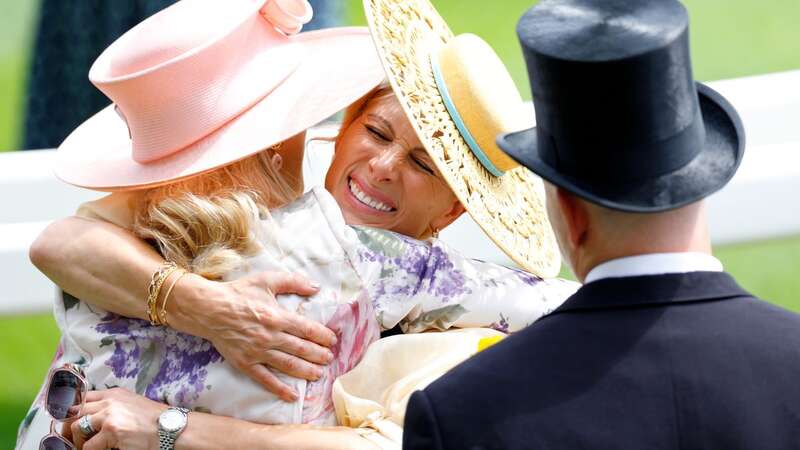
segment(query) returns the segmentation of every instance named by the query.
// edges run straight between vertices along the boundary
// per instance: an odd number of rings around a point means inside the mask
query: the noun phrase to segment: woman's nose
[[[404,150],[398,146],[392,145],[377,152],[369,161],[369,167],[371,175],[378,181],[394,181],[396,177],[399,165],[403,160],[403,156]]]

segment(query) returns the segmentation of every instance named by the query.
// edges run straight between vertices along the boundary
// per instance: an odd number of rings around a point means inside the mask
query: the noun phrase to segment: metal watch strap
[[[174,433],[167,432],[163,430],[158,430],[159,444],[159,450],[174,450],[175,438]]]
[[[158,433],[159,443],[159,450],[174,450],[175,442],[180,433],[184,430],[182,429],[176,432],[171,432],[161,429],[159,425]],[[180,411],[184,413],[188,420],[188,415],[189,411],[187,408],[177,407],[173,407],[169,409],[175,409]]]

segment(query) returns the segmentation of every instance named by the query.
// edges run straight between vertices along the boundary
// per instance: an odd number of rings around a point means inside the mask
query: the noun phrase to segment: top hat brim
[[[289,38],[293,41],[302,44],[306,52],[300,64],[286,80],[257,103],[213,132],[173,154],[148,164],[138,163],[132,159],[132,144],[126,124],[111,105],[87,120],[69,135],[59,148],[56,157],[55,174],[61,180],[77,186],[100,191],[119,191],[149,188],[208,172],[258,153],[323,121],[360,98],[380,83],[385,76],[376,55],[368,30],[364,27],[341,27],[300,33]]]
[[[744,151],[744,134],[741,120],[732,105],[716,91],[700,83],[696,83],[701,111],[705,128],[705,141],[703,147],[690,162],[674,171],[656,177],[642,178],[632,181],[613,184],[571,176],[546,163],[540,155],[536,128],[500,135],[497,140],[498,145],[514,159],[550,183],[591,202],[615,210],[639,213],[653,213],[677,208],[697,201],[721,189],[734,175],[741,161]]]

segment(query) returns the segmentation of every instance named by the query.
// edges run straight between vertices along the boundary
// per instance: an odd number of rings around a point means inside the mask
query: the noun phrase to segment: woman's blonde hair
[[[141,237],[154,241],[165,258],[192,272],[210,279],[220,279],[226,274],[243,267],[246,257],[256,254],[261,248],[256,233],[259,228],[258,217],[268,215],[268,208],[285,205],[297,196],[272,162],[273,150],[267,150],[216,170],[149,190],[134,219],[134,231]],[[394,95],[390,85],[386,81],[346,108],[336,142],[347,127],[360,116],[370,102]]]
[[[220,279],[226,274],[243,267],[246,257],[256,254],[261,248],[256,235],[259,218],[268,214],[268,208],[285,205],[297,196],[272,162],[273,150],[267,150],[210,172],[151,189],[144,194],[144,199],[134,218],[134,232],[144,238],[154,241],[165,258],[192,272],[210,279]]]

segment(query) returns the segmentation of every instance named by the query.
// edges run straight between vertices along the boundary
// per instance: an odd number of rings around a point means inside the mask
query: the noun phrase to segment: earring
[[[438,239],[439,235],[439,229],[437,228],[435,228],[433,229],[432,238],[437,239]]]

